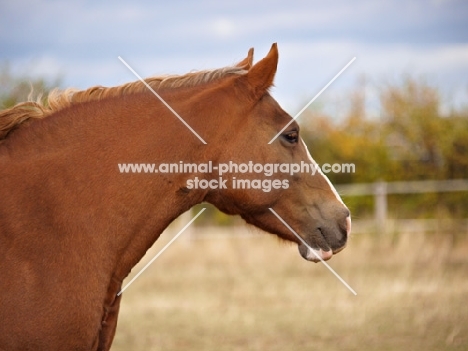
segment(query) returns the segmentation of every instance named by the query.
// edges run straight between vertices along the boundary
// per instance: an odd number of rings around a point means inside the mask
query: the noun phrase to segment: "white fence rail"
[[[455,179],[451,180],[436,181],[430,180],[424,181],[384,182],[349,184],[336,186],[338,192],[344,196],[355,196],[374,195],[374,222],[379,231],[385,231],[388,217],[387,194],[406,194],[423,193],[446,192],[453,192],[468,191],[468,179]]]

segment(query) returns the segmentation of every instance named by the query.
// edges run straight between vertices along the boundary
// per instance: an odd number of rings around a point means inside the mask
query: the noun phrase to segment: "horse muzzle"
[[[318,232],[319,238],[312,236],[304,240],[306,243],[301,242],[298,246],[299,252],[304,259],[314,262],[326,261],[332,258],[333,255],[343,250],[346,246],[347,239],[351,231],[351,219],[349,215],[345,219],[344,223],[333,229],[325,228],[317,228],[315,232]]]

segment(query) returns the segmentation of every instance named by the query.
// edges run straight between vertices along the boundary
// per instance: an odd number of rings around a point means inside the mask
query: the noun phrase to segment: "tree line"
[[[406,77],[399,83],[379,87],[379,108],[377,114],[369,113],[366,107],[366,96],[364,87],[359,87],[343,99],[349,103],[342,117],[338,119],[318,109],[306,111],[301,124],[305,127],[304,136],[314,157],[318,163],[354,163],[356,168],[355,173],[328,173],[330,180],[335,184],[345,184],[382,181],[439,180],[468,179],[468,108],[457,109],[444,107],[439,89],[415,78]],[[417,195],[389,195],[389,210],[396,218],[453,217],[468,218],[468,193],[433,193]],[[373,201],[372,197],[349,197],[344,200],[361,216],[371,215]]]

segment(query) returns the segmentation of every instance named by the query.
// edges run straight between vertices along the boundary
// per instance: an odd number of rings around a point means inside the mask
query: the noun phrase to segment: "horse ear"
[[[257,99],[264,95],[267,90],[272,86],[276,72],[277,68],[278,60],[278,52],[277,45],[278,44],[274,43],[266,57],[261,60],[254,65],[252,67],[246,74],[247,82],[249,86],[252,90],[255,98]]]
[[[248,52],[248,53],[247,57],[235,65],[237,67],[244,68],[247,70],[248,70],[252,67],[253,63],[253,59],[254,49],[252,48],[250,48]]]

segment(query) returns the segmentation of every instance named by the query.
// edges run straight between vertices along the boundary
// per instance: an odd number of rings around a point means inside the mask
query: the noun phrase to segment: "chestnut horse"
[[[350,213],[323,173],[280,174],[290,187],[265,191],[261,189],[189,189],[187,180],[195,178],[210,180],[219,178],[216,173],[122,174],[117,167],[121,163],[176,162],[199,163],[244,162],[290,164],[313,161],[299,134],[299,126],[294,121],[272,144],[267,143],[292,119],[269,94],[277,70],[278,48],[274,43],[267,56],[253,65],[253,49],[248,57],[235,66],[177,76],[150,78],[145,81],[208,143],[203,143],[185,126],[139,81],[112,88],[96,87],[81,91],[71,89],[51,92],[46,106],[38,102],[25,102],[0,113],[0,350],[109,350],[115,333],[123,280],[172,221],[197,203],[208,202],[227,214],[239,215],[247,222],[289,241],[297,243],[302,257],[316,262],[316,257],[268,209],[272,208],[325,260],[344,248],[351,227]],[[236,174],[224,174],[228,185]],[[258,174],[241,174],[245,178],[258,178]]]

